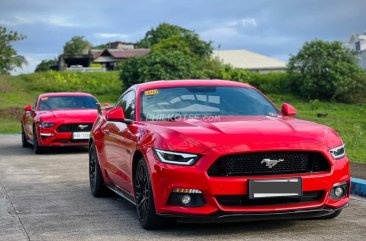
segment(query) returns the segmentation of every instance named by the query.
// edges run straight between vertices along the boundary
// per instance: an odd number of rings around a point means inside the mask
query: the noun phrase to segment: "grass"
[[[88,73],[81,73],[70,76],[59,74],[55,75],[56,80],[53,80],[54,73],[48,73],[44,74],[36,74],[22,75],[13,77],[7,76],[0,76],[0,133],[19,133],[20,118],[23,112],[22,108],[26,105],[34,102],[38,94],[48,91],[61,91],[61,87],[63,91],[76,91],[74,86],[68,86],[65,82],[66,77],[73,78],[73,83],[84,91],[93,93],[102,104],[106,102],[113,104],[117,99],[121,93],[120,83],[117,73],[111,73],[110,78],[107,72],[99,76],[96,72],[89,76]],[[291,95],[281,95],[269,94],[269,97],[280,107],[283,102],[288,102],[297,108],[298,112],[297,118],[312,121],[329,126],[336,130],[346,144],[347,152],[352,162],[366,163],[366,104],[360,104],[356,105],[327,102],[322,102],[317,100],[309,101],[304,101]],[[318,113],[328,114],[325,118],[317,118]],[[49,83],[45,82],[46,77],[50,78]],[[85,85],[91,84],[88,86],[84,86],[80,84],[83,80]],[[42,90],[41,85],[44,85],[47,90]],[[95,82],[101,83],[101,89]],[[95,78],[92,81],[88,78]]]
[[[282,102],[287,102],[295,106],[298,112],[297,118],[316,122],[331,127],[337,131],[346,145],[346,150],[348,155],[352,162],[366,163],[366,104],[347,104],[327,102],[322,102],[317,100],[309,101],[304,101],[294,97],[293,96],[269,95],[272,100],[280,107]],[[324,118],[317,117],[318,113],[328,115]]]

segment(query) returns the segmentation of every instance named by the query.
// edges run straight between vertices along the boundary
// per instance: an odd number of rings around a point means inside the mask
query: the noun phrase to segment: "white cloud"
[[[28,16],[15,16],[9,19],[4,19],[0,20],[0,23],[6,26],[28,25],[33,24],[43,24],[50,25],[58,27],[78,27],[82,25],[70,18],[62,17],[64,16],[52,15],[47,16],[41,15],[43,16],[35,15],[30,15]]]
[[[237,46],[247,46],[259,45],[268,47],[271,46],[278,46],[285,45],[294,40],[293,38],[286,36],[282,35],[278,35],[274,33],[270,33],[261,31],[253,28],[258,26],[256,19],[252,18],[244,18],[234,21],[226,22],[213,28],[202,31],[200,34],[201,37],[206,40],[214,40],[214,44],[219,44],[224,49],[230,46],[236,46],[233,48],[237,48]]]
[[[254,18],[244,18],[243,19],[227,22],[229,23],[225,24],[226,26],[227,27],[235,28],[238,27],[256,27],[258,25],[256,19]]]
[[[257,22],[256,19],[252,18],[243,18],[245,19],[241,19],[240,22],[241,26],[245,27],[248,26],[257,26]]]
[[[116,33],[94,33],[94,36],[98,38],[107,39],[128,39],[129,37],[129,35],[128,34]]]
[[[8,26],[13,26],[25,24],[30,24],[34,22],[31,19],[19,16],[16,16],[14,17],[10,20],[0,20],[0,24],[2,24]]]
[[[34,72],[34,71],[36,67],[42,60],[47,59],[52,59],[56,57],[57,57],[57,53],[18,53],[23,56],[24,56],[27,61],[27,64],[22,67],[24,68],[19,68],[11,72],[12,75],[15,75],[29,73]]]
[[[250,27],[255,27],[257,26],[257,22],[255,18],[244,18],[238,20],[226,22],[211,29],[201,32],[201,36],[205,39],[209,39],[220,40],[224,39],[235,38],[239,36],[244,35],[243,30],[244,29]]]
[[[60,27],[79,27],[80,25],[81,24],[74,21],[74,20],[59,16],[49,16],[48,18],[44,19],[39,19],[39,21],[45,23],[45,24],[49,23],[48,24]]]

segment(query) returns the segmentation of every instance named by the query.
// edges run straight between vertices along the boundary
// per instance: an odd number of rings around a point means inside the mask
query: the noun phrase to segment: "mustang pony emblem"
[[[79,126],[78,124],[78,128],[82,130],[88,127],[88,125],[84,125],[80,124]]]
[[[284,161],[284,159],[272,160],[268,158],[264,159],[261,161],[261,164],[266,163],[266,166],[269,168],[271,168],[275,166],[280,162]]]

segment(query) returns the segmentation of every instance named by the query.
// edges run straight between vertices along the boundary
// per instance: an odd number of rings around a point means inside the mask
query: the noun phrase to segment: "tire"
[[[109,192],[104,182],[103,178],[99,164],[99,162],[96,150],[94,143],[93,142],[90,146],[89,151],[89,179],[91,192],[94,197],[101,197],[106,196]]]
[[[40,154],[44,152],[44,149],[43,148],[39,146],[38,139],[38,137],[35,126],[33,129],[33,150],[35,154]]]
[[[25,147],[29,147],[31,146],[29,142],[27,140],[24,130],[23,126],[21,124],[21,129],[22,131],[21,136],[22,140],[21,138],[22,143],[22,147],[27,148]]]
[[[147,165],[144,159],[140,159],[135,170],[134,181],[135,194],[136,206],[138,216],[140,224],[144,229],[160,229],[165,225],[167,220],[162,217],[159,217],[156,213],[154,201],[154,197],[151,185],[150,177]]]
[[[341,214],[342,210],[339,210],[335,211],[331,214],[318,218],[321,219],[325,219],[323,220],[329,219],[333,219],[337,217]]]

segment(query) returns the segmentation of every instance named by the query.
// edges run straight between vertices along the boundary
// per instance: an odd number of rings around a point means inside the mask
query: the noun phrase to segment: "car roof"
[[[236,81],[223,80],[215,79],[190,79],[188,80],[162,80],[146,82],[146,83],[137,84],[134,86],[138,91],[142,91],[150,89],[166,88],[175,87],[196,86],[229,86],[238,87],[255,88],[250,85]]]
[[[40,98],[43,97],[61,96],[89,96],[94,97],[94,96],[88,93],[78,92],[53,92],[51,93],[44,93],[39,95]]]

